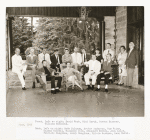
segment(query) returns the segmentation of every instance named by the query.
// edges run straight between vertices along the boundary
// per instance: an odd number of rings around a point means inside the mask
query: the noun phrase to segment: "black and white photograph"
[[[144,70],[145,58],[145,39],[144,6],[61,6],[23,7],[6,7],[5,25],[6,49],[6,117],[145,117],[145,111],[144,78],[145,76]]]

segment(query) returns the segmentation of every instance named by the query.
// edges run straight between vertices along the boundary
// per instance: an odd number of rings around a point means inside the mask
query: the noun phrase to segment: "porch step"
[[[21,83],[18,77],[18,75],[10,70],[10,71],[7,72],[7,82],[6,80],[7,84],[7,88],[21,88]],[[26,88],[32,88],[32,83],[33,85],[32,78],[31,72],[33,72],[31,70],[27,70],[24,75],[25,75],[25,78]],[[50,82],[51,84],[50,80],[49,82],[47,82],[48,89],[52,88],[51,87]],[[40,87],[40,84],[38,83],[36,83],[36,87]]]
[[[10,88],[14,88],[15,86],[19,86],[20,88],[21,84],[17,74],[11,71],[11,70],[7,72],[7,84],[9,87]],[[27,70],[24,75],[25,77],[25,82],[27,86],[31,86],[32,84],[32,77],[31,73],[32,71],[31,70]]]

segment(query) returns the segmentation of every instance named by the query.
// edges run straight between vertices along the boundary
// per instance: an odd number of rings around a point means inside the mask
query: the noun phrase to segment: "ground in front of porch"
[[[25,91],[21,90],[21,86],[18,81],[18,85],[11,85],[8,90],[6,97],[6,113],[7,117],[140,117],[144,116],[144,89],[129,89],[129,88],[112,84],[109,85],[109,92],[107,93],[104,92],[104,85],[102,81],[101,91],[99,92],[85,90],[83,93],[77,86],[75,90],[69,89],[67,93],[63,88],[62,92],[56,94],[52,94],[49,92],[45,93],[45,92],[41,87],[37,87],[34,89],[32,89],[32,82],[26,77],[27,83],[27,90]],[[14,80],[15,81],[15,76],[13,76]],[[11,84],[15,83],[13,81]],[[83,87],[86,89],[86,86]],[[9,77],[10,79],[11,73]],[[17,78],[16,81],[17,84]]]

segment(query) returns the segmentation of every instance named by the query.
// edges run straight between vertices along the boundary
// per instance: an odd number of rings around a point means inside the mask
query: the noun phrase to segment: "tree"
[[[96,29],[97,25],[96,23],[97,23],[96,19],[90,18],[89,18],[87,23],[85,24],[84,22],[80,23],[79,22],[79,18],[51,18],[43,17],[38,19],[38,26],[36,27],[36,31],[37,31],[34,38],[35,38],[33,42],[34,46],[37,46],[41,48],[45,48],[54,49],[56,46],[60,48],[68,47],[70,50],[74,50],[73,49],[76,44],[79,48],[85,47],[89,47],[91,45],[85,45],[87,42],[87,44],[91,44],[92,42],[96,42],[96,45],[98,40],[95,39],[97,39],[99,35],[99,31]],[[88,51],[90,50],[88,49],[87,49]]]
[[[27,48],[32,46],[32,37],[31,26],[29,26],[28,20],[27,18],[19,17],[14,17],[14,19],[12,23],[12,30],[13,46],[13,51],[15,51],[15,48],[20,48],[20,50],[21,54],[25,54],[24,53]]]

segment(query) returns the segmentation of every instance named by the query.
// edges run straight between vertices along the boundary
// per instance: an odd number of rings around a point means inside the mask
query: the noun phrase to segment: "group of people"
[[[95,52],[96,53],[90,54],[86,53],[86,49],[84,48],[81,49],[82,54],[78,52],[78,48],[76,46],[74,49],[74,53],[70,54],[68,48],[65,48],[65,52],[63,56],[59,53],[58,49],[55,49],[53,54],[51,55],[48,54],[46,49],[43,49],[41,53],[37,56],[34,53],[34,49],[30,49],[30,53],[26,58],[26,62],[24,62],[19,54],[20,54],[20,49],[16,47],[15,53],[16,54],[12,56],[12,72],[18,73],[17,74],[22,85],[22,90],[26,90],[25,83],[25,78],[24,74],[27,68],[32,70],[32,79],[33,83],[32,88],[35,88],[35,80],[41,84],[46,91],[46,82],[44,81],[51,81],[51,93],[55,93],[60,92],[61,85],[62,79],[62,75],[60,74],[64,74],[68,76],[68,80],[80,87],[83,92],[83,88],[79,85],[77,81],[77,77],[73,74],[76,73],[81,73],[82,71],[83,79],[87,86],[88,91],[89,89],[94,90],[95,83],[96,84],[97,82],[97,88],[95,89],[96,91],[100,91],[100,82],[102,77],[104,77],[105,81],[105,91],[108,92],[108,83],[109,79],[112,74],[112,70],[111,65],[114,64],[114,54],[115,54],[113,50],[111,50],[111,44],[107,43],[106,49],[103,53],[103,55],[100,54],[100,50],[97,48]],[[128,54],[126,53],[124,45],[120,47],[120,52],[118,56],[118,60],[120,76],[119,80],[118,85],[123,85],[123,77],[125,76],[129,76],[128,80],[129,86],[131,86],[133,78],[133,74],[135,66],[137,66],[137,54],[134,48],[134,44],[132,41],[129,45],[130,50]],[[61,70],[60,65],[62,64],[66,64],[67,68],[63,70]],[[77,65],[77,69],[70,68],[72,63]],[[57,86],[55,86],[55,80],[57,80]],[[46,75],[45,80],[43,79],[43,75]],[[92,82],[89,82],[91,78]]]
[[[128,53],[126,51],[125,46],[121,46],[120,49],[120,53],[118,55],[117,59],[119,67],[119,83],[118,81],[117,85],[123,85],[124,83],[125,82],[126,82],[126,86],[129,86],[127,87],[132,88],[133,80],[134,76],[134,72],[137,67],[138,69],[138,53],[133,42],[130,42],[129,45],[129,49],[130,49]]]

